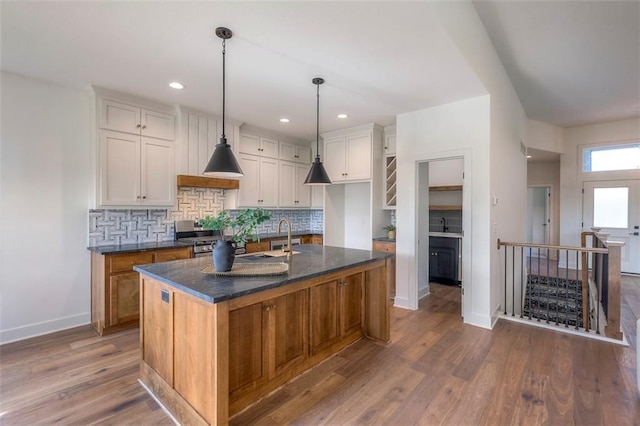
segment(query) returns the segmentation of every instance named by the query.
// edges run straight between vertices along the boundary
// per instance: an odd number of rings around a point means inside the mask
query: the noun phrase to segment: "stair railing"
[[[620,246],[599,238],[592,232],[594,238],[594,247],[589,247],[583,242],[582,247],[545,245],[537,244],[498,241],[498,249],[504,248],[504,279],[503,316],[525,320],[563,329],[571,328],[591,334],[602,334],[621,341],[620,322]],[[591,271],[580,265],[594,265]]]

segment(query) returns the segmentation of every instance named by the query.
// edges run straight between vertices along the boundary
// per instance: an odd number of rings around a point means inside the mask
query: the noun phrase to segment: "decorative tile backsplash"
[[[170,241],[174,239],[174,221],[191,219],[195,221],[205,216],[217,214],[223,207],[224,194],[222,190],[206,188],[179,188],[177,196],[177,210],[156,209],[144,210],[89,210],[89,246],[115,245],[151,242]],[[270,210],[272,219],[259,227],[258,233],[276,233],[278,222],[281,218],[288,218],[292,224],[292,230],[310,230],[314,232],[323,233],[323,210]],[[231,215],[236,214],[240,210],[230,210]]]

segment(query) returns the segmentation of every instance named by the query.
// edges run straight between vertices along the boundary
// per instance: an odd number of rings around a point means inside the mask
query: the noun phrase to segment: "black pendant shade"
[[[222,97],[222,134],[220,140],[215,149],[203,173],[204,175],[213,177],[224,178],[237,178],[244,175],[230,147],[227,143],[225,132],[225,102],[226,98],[225,85],[225,66],[226,40],[232,38],[232,32],[228,28],[222,27],[218,27],[215,31],[216,35],[222,39],[223,68],[222,79],[223,84]]]
[[[320,78],[314,78],[311,82],[317,86],[317,121],[316,144],[316,157],[303,184],[310,185],[330,185],[331,181],[320,159],[319,146],[319,86],[324,83],[324,79]]]

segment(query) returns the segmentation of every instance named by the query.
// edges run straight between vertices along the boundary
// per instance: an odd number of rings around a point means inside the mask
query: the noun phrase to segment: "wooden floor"
[[[461,324],[458,288],[432,284],[432,294],[423,300],[418,311],[393,309],[392,344],[384,346],[365,340],[356,343],[233,418],[231,424],[321,424],[406,425],[410,424],[487,425],[543,424],[554,425],[637,425],[640,421],[640,395],[635,386],[636,350],[635,323],[640,314],[640,277],[624,277],[623,282],[623,325],[631,346],[624,347],[501,320],[492,331]],[[101,339],[87,326],[0,347],[0,425],[63,424],[171,424],[170,420],[137,382],[139,354],[137,329]]]

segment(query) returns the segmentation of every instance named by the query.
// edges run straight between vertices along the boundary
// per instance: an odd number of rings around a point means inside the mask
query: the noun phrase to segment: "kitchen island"
[[[169,410],[180,424],[226,424],[229,417],[362,337],[388,342],[390,338],[390,305],[387,270],[391,254],[324,246],[302,245],[294,248],[299,252],[286,261],[289,269],[285,275],[254,277],[214,276],[200,271],[212,261],[207,257],[134,267],[140,273],[141,339],[141,383]],[[235,262],[282,262],[283,258],[261,259],[237,258]]]

